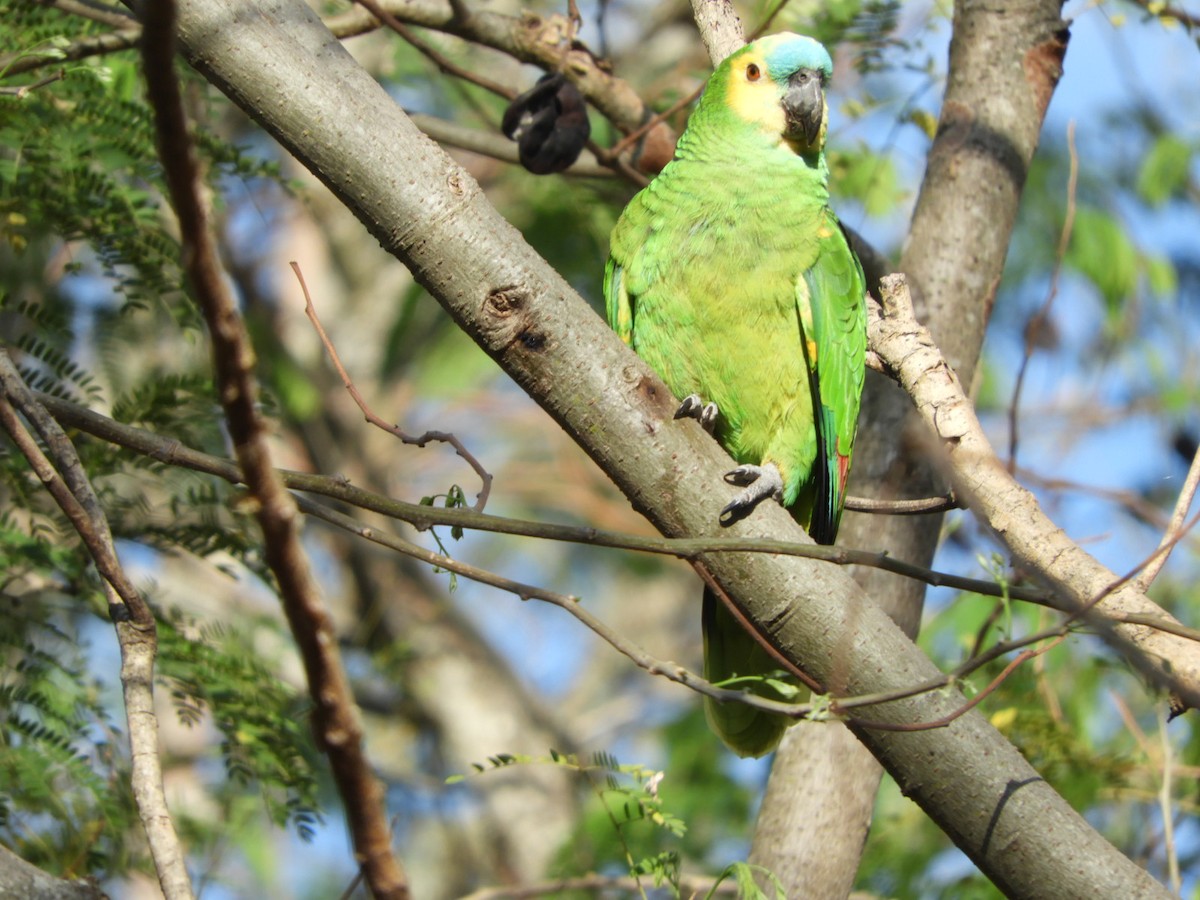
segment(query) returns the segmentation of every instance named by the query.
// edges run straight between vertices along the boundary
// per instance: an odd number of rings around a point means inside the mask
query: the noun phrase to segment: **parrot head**
[[[727,57],[715,71],[701,100],[701,105],[719,106],[778,141],[787,144],[793,152],[806,156],[820,151],[824,145],[827,115],[824,87],[832,73],[832,60],[826,49],[814,39],[791,33],[781,33],[757,40]]]

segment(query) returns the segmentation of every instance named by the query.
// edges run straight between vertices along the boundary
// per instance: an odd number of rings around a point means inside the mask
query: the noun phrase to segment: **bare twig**
[[[136,27],[137,23],[131,13],[114,5],[92,0],[44,0],[45,4],[69,14],[118,28],[127,28]]]
[[[0,55],[0,76],[9,77],[49,66],[61,66],[64,61],[74,61],[128,49],[137,45],[141,35],[141,29],[127,27],[121,30],[100,35],[79,38],[62,47],[54,47],[52,52],[39,52],[35,49]]]
[[[836,565],[854,565],[878,568],[934,586],[950,587],[987,596],[1003,596],[1057,609],[1061,606],[1051,593],[1018,585],[1000,586],[992,582],[914,566],[881,552],[753,538],[712,537],[698,538],[671,538],[639,536],[588,527],[579,527],[494,516],[465,509],[435,507],[394,499],[354,486],[342,477],[282,471],[277,473],[287,488],[327,497],[410,524],[419,529],[443,526],[664,555],[690,560],[711,552],[756,552],[818,559]],[[66,400],[41,393],[37,397],[62,422],[105,441],[123,446],[168,464],[211,474],[235,484],[245,483],[239,467],[230,460],[192,449],[175,440],[118,422]]]
[[[608,148],[607,152],[613,157],[617,156],[634,145],[653,129],[664,123],[679,111],[689,106],[698,99],[704,88],[703,83],[688,95],[678,100],[661,112],[655,114],[639,127],[632,130],[620,140]]]
[[[507,591],[524,600],[539,600],[564,610],[641,669],[721,702],[735,702],[798,720],[821,714],[836,716],[861,727],[895,731],[921,731],[945,727],[983,701],[1022,663],[1043,653],[1060,643],[1073,628],[1069,620],[1051,630],[1000,644],[966,662],[953,673],[894,691],[864,696],[838,697],[829,701],[804,704],[772,700],[745,690],[718,686],[677,663],[656,658],[626,636],[586,610],[580,598],[512,580],[480,568],[412,544],[400,537],[359,523],[351,517],[302,497],[297,501],[303,512],[372,542],[469,579]],[[1014,659],[991,683],[968,702],[934,721],[896,724],[851,717],[850,710],[888,703],[946,687],[987,663],[1014,650],[1050,639],[1053,643],[1041,649],[1027,649]],[[765,643],[764,644],[781,666],[819,693],[820,687]]]
[[[164,896],[170,900],[190,900],[193,896],[184,854],[166,803],[158,745],[158,728],[153,699],[153,672],[157,649],[155,620],[147,604],[126,574],[118,559],[108,522],[69,438],[27,387],[8,354],[0,348],[0,423],[80,536],[101,577],[122,654],[121,678],[131,749],[131,786]],[[17,409],[41,436],[55,462],[49,460],[16,414]]]
[[[1175,763],[1167,713],[1161,706],[1158,710],[1158,719],[1157,723],[1161,746],[1161,780],[1158,798],[1163,827],[1163,840],[1168,872],[1168,882],[1175,896],[1182,896],[1182,889],[1177,846],[1174,829],[1173,792],[1173,779]]]
[[[458,455],[468,463],[481,479],[481,488],[476,498],[474,509],[481,513],[490,493],[492,476],[454,434],[440,431],[427,431],[418,436],[409,435],[397,425],[389,423],[373,412],[356,387],[342,363],[332,342],[321,323],[298,263],[292,261],[291,266],[295,273],[305,297],[305,310],[343,383],[368,422],[398,438],[402,443],[422,448],[432,441],[448,443],[453,447]]]
[[[314,583],[300,539],[295,503],[272,469],[266,427],[258,411],[253,349],[221,273],[199,192],[199,175],[174,68],[175,12],[174,0],[161,0],[143,7],[145,38],[142,44],[148,97],[154,110],[160,159],[180,227],[184,270],[209,328],[216,379],[231,438],[247,486],[257,505],[256,515],[264,536],[264,557],[276,579],[284,610],[304,663],[313,709],[313,723],[318,744],[329,757],[334,779],[342,799],[356,855],[375,897],[408,900],[408,883],[391,847],[391,832],[384,810],[384,794],[363,749],[362,731],[350,686],[340,659],[334,626]]]
[[[742,702],[780,714],[801,718],[811,713],[812,706],[790,704],[761,698],[744,691],[719,687],[677,663],[658,659],[584,608],[580,598],[506,578],[478,567],[420,547],[394,534],[363,525],[350,517],[310,500],[299,498],[298,503],[303,512],[365,539],[460,576],[509,592],[523,600],[537,600],[562,609],[643,670],[723,702]]]
[[[1061,643],[1065,636],[1060,636],[1042,648],[1030,648],[1025,650],[1007,664],[1003,670],[982,690],[961,706],[936,720],[917,723],[893,723],[868,720],[857,717],[848,717],[846,723],[864,728],[897,732],[910,732],[928,730],[947,726],[978,705],[995,690],[1023,663],[1044,653]]]
[[[354,0],[381,21],[437,66],[441,72],[467,81],[509,100],[515,99],[518,92],[506,85],[501,84],[462,67],[419,38],[410,28],[389,12],[381,7],[373,0]]]
[[[748,40],[752,41],[761,36],[773,25],[774,21],[791,0],[778,0],[775,6],[762,21],[753,31]]]
[[[813,551],[834,556],[848,553],[860,565],[869,564],[865,558],[887,559],[883,555],[860,553],[837,548],[727,538],[693,539],[646,538],[603,531],[486,516],[459,509],[438,509],[397,501],[350,486],[342,479],[284,471],[278,474],[287,487],[333,497],[346,503],[426,527],[437,524],[656,553],[694,559],[702,553],[727,551],[780,553]],[[513,580],[414,545],[396,535],[367,526],[320,503],[301,497],[297,501],[303,513],[363,538],[447,571],[509,592],[522,599],[542,600],[564,609],[644,669],[723,701],[737,701],[798,718],[810,715],[814,707],[780,703],[716,687],[676,664],[656,659],[584,611],[577,598]],[[178,442],[112,420],[70,402],[47,395],[37,395],[47,408],[71,427],[174,465],[211,474],[233,483],[245,483],[235,462],[193,450]],[[1000,644],[973,656],[949,675],[896,692],[836,699],[832,712],[841,715],[852,709],[903,699],[922,692],[941,689],[996,658],[1036,642],[1064,635],[1075,626],[1068,621],[1048,631]],[[1002,590],[989,582],[976,582],[977,592]],[[1191,639],[1200,640],[1200,631],[1180,627]],[[917,724],[917,728],[942,727],[944,721]],[[1008,587],[1010,597],[1020,593],[1020,588]],[[1157,627],[1161,624],[1150,620],[1140,624]],[[941,573],[930,573],[937,578],[955,578]]]
[[[836,565],[854,565],[878,568],[934,586],[946,586],[987,596],[1012,598],[1063,612],[1063,603],[1051,593],[1019,585],[1003,585],[915,566],[880,552],[753,538],[710,537],[702,538],[670,538],[638,536],[587,527],[578,527],[493,516],[466,509],[440,508],[398,500],[356,487],[342,477],[283,471],[277,473],[289,489],[321,495],[413,525],[420,530],[443,526],[664,555],[692,561],[707,552],[756,552],[818,559]],[[189,448],[177,440],[160,436],[116,421],[61,398],[39,393],[36,398],[62,423],[103,440],[141,453],[168,464],[210,474],[235,484],[246,483],[236,463]],[[1103,609],[1099,611],[1111,621],[1153,628],[1190,640],[1200,641],[1200,629],[1190,628],[1169,617]]]
[[[1015,381],[1012,398],[1009,407],[1009,431],[1008,468],[1010,473],[1015,473],[1019,436],[1019,422],[1020,400],[1027,368],[1048,324],[1048,316],[1058,292],[1060,276],[1073,230],[1076,210],[1076,192],[1078,176],[1078,156],[1075,144],[1075,123],[1070,121],[1067,128],[1067,142],[1070,162],[1065,215],[1047,294],[1041,306],[1026,324],[1024,350]]]
[[[1156,551],[1137,579],[1137,587],[1141,590],[1147,590],[1165,564],[1170,552],[1187,530],[1184,523],[1200,483],[1200,449],[1193,458],[1167,527]]]
[[[10,87],[0,87],[0,95],[13,96],[19,99],[23,98],[33,91],[65,78],[65,71],[61,69],[56,72],[44,77],[33,83]]]
[[[923,515],[943,512],[964,507],[952,493],[944,496],[904,500],[881,500],[870,498],[847,496],[845,503],[845,509],[868,514],[895,515]]]

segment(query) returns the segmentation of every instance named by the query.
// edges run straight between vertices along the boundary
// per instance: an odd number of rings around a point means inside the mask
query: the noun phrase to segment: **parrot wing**
[[[627,345],[632,345],[633,318],[631,301],[624,280],[624,268],[611,254],[605,268],[604,289],[607,319],[610,325]]]
[[[818,254],[815,263],[797,280],[797,300],[808,368],[818,452],[813,471],[814,504],[808,532],[818,544],[832,544],[836,538],[845,499],[845,490],[856,431],[864,374],[861,362],[866,347],[865,278],[863,271],[832,211],[825,210],[818,231]]]

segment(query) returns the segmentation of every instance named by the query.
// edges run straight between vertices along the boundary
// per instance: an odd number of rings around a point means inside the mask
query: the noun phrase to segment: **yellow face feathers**
[[[756,53],[747,53],[732,62],[727,86],[726,103],[731,110],[745,121],[759,126],[765,131],[782,136],[786,126],[786,118],[780,102],[781,94],[780,86],[771,79],[765,59]]]

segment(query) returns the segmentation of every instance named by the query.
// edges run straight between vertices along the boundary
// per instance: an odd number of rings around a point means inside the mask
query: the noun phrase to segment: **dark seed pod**
[[[548,174],[563,171],[577,160],[590,135],[590,125],[583,96],[561,73],[548,73],[540,78],[533,88],[517,97],[507,109],[502,121],[502,129],[505,135],[518,143],[520,161],[527,170],[536,174]]]

